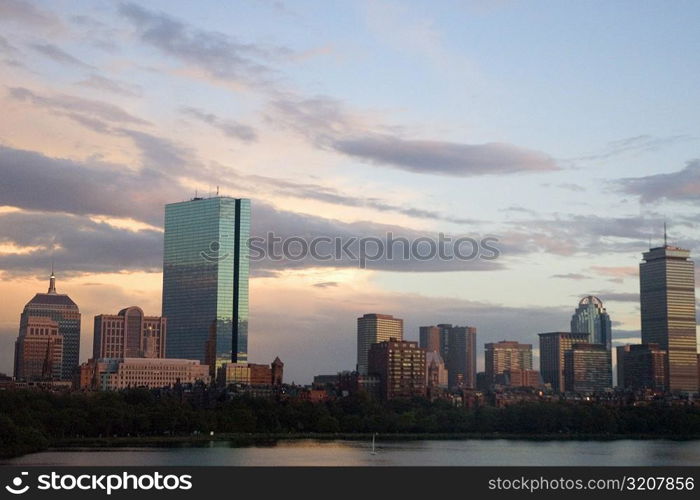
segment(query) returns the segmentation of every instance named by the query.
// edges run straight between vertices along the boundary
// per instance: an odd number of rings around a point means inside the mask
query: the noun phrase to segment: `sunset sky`
[[[250,361],[268,363],[278,355],[285,363],[285,382],[309,383],[313,375],[355,368],[356,318],[371,311],[405,318],[405,338],[418,340],[418,326],[444,322],[477,326],[481,368],[483,343],[507,339],[537,344],[537,332],[568,329],[571,314],[582,295],[600,296],[612,318],[614,345],[639,339],[638,266],[642,251],[661,242],[664,219],[669,223],[669,241],[700,255],[699,207],[700,187],[700,6],[699,2],[446,0],[442,1],[151,1],[145,2],[0,0],[0,372],[12,373],[13,347],[23,306],[37,291],[46,291],[53,254],[59,293],[69,293],[83,313],[81,359],[92,353],[92,316],[139,304],[147,314],[160,314],[163,205],[214,192],[252,199],[253,234],[275,232],[283,236],[377,236],[490,235],[498,238],[501,255],[495,262],[377,262],[365,270],[350,262],[255,262],[251,279]]]

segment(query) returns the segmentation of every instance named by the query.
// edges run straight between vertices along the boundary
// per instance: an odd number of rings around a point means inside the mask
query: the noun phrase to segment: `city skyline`
[[[72,1],[58,7],[34,1],[13,0],[0,4],[0,111],[6,119],[0,123],[0,295],[0,371],[10,373],[20,311],[32,294],[44,288],[53,255],[62,292],[68,292],[86,318],[137,303],[149,314],[161,314],[162,206],[211,192],[253,200],[252,236],[270,229],[282,236],[434,236],[438,234],[499,237],[500,256],[494,261],[455,262],[379,261],[362,270],[353,262],[261,261],[250,266],[250,351],[256,359],[284,358],[289,381],[308,382],[314,374],[353,367],[356,349],[355,318],[367,311],[387,312],[405,320],[406,340],[418,339],[418,327],[439,321],[477,326],[480,345],[505,339],[533,344],[538,332],[567,330],[575,302],[588,294],[602,299],[613,321],[613,346],[641,341],[638,268],[642,251],[659,244],[664,220],[669,221],[669,241],[700,256],[700,233],[695,212],[700,189],[697,118],[700,91],[694,81],[700,64],[694,54],[700,38],[693,21],[700,15],[700,6],[601,2],[533,9],[521,2],[447,3],[368,1],[326,4],[255,2],[228,8],[220,4],[154,1],[148,4]],[[92,353],[92,332],[83,324],[81,363]]]

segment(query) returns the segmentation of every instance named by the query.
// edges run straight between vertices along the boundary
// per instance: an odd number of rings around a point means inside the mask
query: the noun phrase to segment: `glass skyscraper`
[[[694,263],[689,259],[690,251],[664,244],[664,246],[651,249],[643,254],[644,261],[640,265],[641,335],[643,344],[658,344],[662,350],[667,351],[668,361],[668,386],[671,391],[686,392],[697,392],[698,386]]]
[[[250,200],[218,196],[209,198],[195,198],[189,201],[170,204],[165,206],[163,284],[163,316],[167,317],[168,331],[165,356],[172,358],[193,359],[208,363],[247,362],[247,353],[249,302],[249,270]],[[208,359],[213,354],[216,359]]]
[[[589,334],[589,343],[603,345],[609,350],[611,349],[611,320],[601,300],[593,296],[587,296],[580,300],[579,304],[571,320],[571,332],[576,333],[585,333]]]

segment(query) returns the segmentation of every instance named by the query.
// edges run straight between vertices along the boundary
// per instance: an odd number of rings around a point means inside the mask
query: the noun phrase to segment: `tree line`
[[[444,401],[430,401],[419,399],[382,402],[360,395],[317,403],[297,399],[275,400],[242,396],[228,399],[225,395],[183,399],[179,394],[136,389],[119,392],[76,393],[55,393],[9,389],[0,393],[0,455],[12,456],[40,450],[63,441],[90,438],[165,436],[184,436],[201,433],[262,434],[351,434],[368,433],[397,434],[430,434],[511,435],[553,437],[617,436],[624,435],[684,438],[700,436],[700,407],[691,405],[673,406],[658,404],[637,407],[574,402],[531,402],[515,404],[503,408],[483,407],[468,410]]]

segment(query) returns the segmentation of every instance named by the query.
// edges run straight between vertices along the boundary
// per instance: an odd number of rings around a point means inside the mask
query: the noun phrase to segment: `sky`
[[[700,254],[699,208],[700,184],[700,60],[699,3],[691,1],[397,1],[151,1],[147,2],[0,0],[0,372],[10,372],[22,306],[37,292],[44,292],[53,258],[59,292],[70,294],[82,311],[81,360],[92,352],[92,316],[139,304],[147,314],[161,314],[163,205],[213,193],[252,199],[253,234],[313,237],[452,236],[497,237],[498,258],[490,261],[380,260],[360,269],[355,261],[265,260],[252,263],[249,359],[268,364],[278,355],[285,363],[285,381],[308,384],[314,375],[355,368],[357,317],[369,312],[390,313],[405,320],[405,339],[418,340],[418,326],[445,323],[476,326],[479,344],[507,339],[536,344],[539,331],[566,331],[579,298],[592,294],[602,299],[613,322],[615,345],[639,341],[638,266],[643,251],[661,243],[666,220],[669,242]]]

